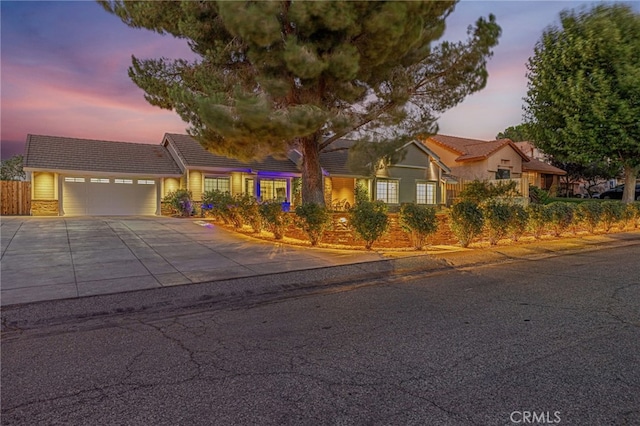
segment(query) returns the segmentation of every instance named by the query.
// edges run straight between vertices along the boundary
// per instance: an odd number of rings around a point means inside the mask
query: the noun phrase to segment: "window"
[[[70,182],[81,183],[85,182],[85,178],[79,177],[65,177],[65,182]]]
[[[133,184],[133,180],[131,179],[114,179],[114,183],[119,184]]]
[[[246,179],[245,180],[245,193],[252,196],[255,196],[255,190],[254,183],[254,179],[248,179],[250,178]]]
[[[230,182],[228,177],[205,177],[204,186],[204,192],[213,191],[218,191],[222,193],[230,193]]]
[[[111,181],[107,178],[91,178],[90,181],[92,183],[108,183]]]
[[[287,179],[260,179],[259,183],[260,189],[260,200],[262,201],[275,200],[281,202],[287,201]]]
[[[416,204],[436,204],[436,184],[433,182],[418,182],[416,185]]]
[[[510,170],[508,169],[498,169],[496,173],[496,179],[510,179]]]
[[[153,180],[148,180],[140,179],[142,180],[137,180],[137,184],[144,185],[155,185],[155,181]]]
[[[388,204],[398,204],[398,186],[399,182],[396,180],[391,180],[381,179],[376,181],[376,199],[384,202]]]

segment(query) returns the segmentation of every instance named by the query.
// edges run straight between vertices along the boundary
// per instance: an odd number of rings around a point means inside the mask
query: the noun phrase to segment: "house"
[[[270,156],[261,161],[244,162],[231,158],[214,154],[204,149],[201,144],[188,135],[174,134],[165,134],[161,145],[169,151],[182,172],[182,177],[178,179],[165,179],[165,193],[180,188],[185,188],[191,191],[194,201],[201,201],[203,192],[214,190],[236,194],[247,193],[254,196],[261,201],[271,200],[286,201],[292,200],[293,186],[293,181],[301,175],[296,163],[287,158],[280,159]]]
[[[34,135],[27,135],[23,167],[31,176],[32,215],[160,215],[160,200],[165,191],[164,180],[180,179],[183,173],[165,147],[156,145]]]
[[[162,198],[179,188],[189,189],[195,202],[201,201],[203,192],[214,190],[235,194],[248,193],[260,200],[294,201],[299,193],[301,175],[299,166],[300,154],[295,152],[284,158],[268,157],[261,161],[244,162],[209,152],[189,135],[165,134],[160,145],[36,135],[29,135],[25,146],[24,170],[31,174],[32,186],[32,215],[159,215],[162,211]],[[381,200],[391,205],[412,202],[435,205],[445,203],[444,174],[450,171],[431,150],[415,140],[405,145],[407,154],[401,162],[379,168],[374,176],[360,176],[347,169],[347,150],[341,150],[320,154],[327,205],[342,210],[353,204],[356,184],[364,185],[373,199]],[[337,141],[337,145],[347,149],[353,141]]]
[[[566,175],[566,171],[549,164],[545,155],[539,150],[530,141],[523,141],[513,143],[529,158],[529,162],[523,163],[523,171],[527,174],[529,183],[540,188],[548,191],[559,187],[559,182],[560,176]]]
[[[451,174],[461,179],[470,180],[519,179],[523,174],[523,165],[531,160],[509,139],[503,139],[491,141],[486,141],[443,135],[434,135],[423,141],[426,147],[439,156],[443,163],[451,169]]]
[[[406,151],[403,159],[397,163],[389,165],[382,164],[377,168],[374,176],[355,175],[348,169],[348,148],[353,145],[355,141],[341,140],[335,143],[334,151],[321,153],[320,160],[325,176],[325,198],[335,209],[339,210],[354,204],[354,190],[357,184],[365,187],[373,200],[379,200],[391,205],[414,202],[418,204],[433,205],[445,204],[444,174],[451,172],[432,151],[417,141],[410,142],[399,148]]]

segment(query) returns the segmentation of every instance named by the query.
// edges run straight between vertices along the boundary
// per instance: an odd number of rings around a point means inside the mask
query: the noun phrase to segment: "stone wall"
[[[31,200],[31,215],[36,216],[59,216],[59,204],[58,200]]]

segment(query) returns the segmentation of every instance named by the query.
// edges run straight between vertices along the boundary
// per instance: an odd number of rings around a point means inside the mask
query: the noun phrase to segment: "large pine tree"
[[[498,40],[501,31],[493,16],[478,19],[465,42],[432,44],[444,34],[446,18],[454,11],[455,1],[206,1],[138,2],[117,0],[100,2],[106,10],[117,15],[129,26],[143,28],[185,39],[197,57],[196,61],[134,58],[129,73],[134,82],[146,92],[145,98],[153,105],[174,110],[190,125],[189,132],[206,148],[221,154],[243,159],[256,158],[297,148],[302,153],[303,201],[324,204],[323,187],[319,155],[341,136],[387,144],[435,131],[437,115],[462,101],[467,95],[483,88],[487,80],[486,62]]]

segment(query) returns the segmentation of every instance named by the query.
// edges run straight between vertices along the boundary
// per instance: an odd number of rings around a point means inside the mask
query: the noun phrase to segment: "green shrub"
[[[534,185],[529,185],[529,198],[532,203],[541,204],[548,204],[550,197],[549,192],[546,191]]]
[[[570,203],[562,202],[554,202],[546,206],[550,215],[550,223],[553,234],[558,237],[572,225],[574,213],[575,205]]]
[[[508,206],[510,207],[510,218],[508,223],[507,228],[508,233],[514,241],[518,241],[520,237],[524,234],[527,228],[529,217],[529,213],[523,206],[518,204]]]
[[[535,204],[531,203],[527,208],[528,218],[528,227],[536,239],[539,239],[547,228],[551,221],[551,217],[550,212],[546,205],[540,204]]]
[[[189,217],[193,213],[192,192],[185,189],[178,189],[178,190],[169,192],[163,199],[171,208],[173,212],[181,215],[185,217]]]
[[[296,216],[296,224],[307,234],[312,246],[316,246],[321,240],[325,230],[331,225],[331,217],[326,209],[326,208],[314,203],[304,203],[304,204],[297,206],[295,210]]]
[[[587,229],[590,233],[594,233],[595,229],[599,224],[601,220],[602,212],[602,207],[600,202],[592,201],[585,201],[585,202],[578,204],[575,212],[576,216],[576,220],[583,224]]]
[[[510,180],[499,181],[498,183],[491,183],[487,181],[474,180],[473,182],[466,184],[460,195],[461,200],[465,201],[469,201],[478,205],[492,198],[512,198],[520,195],[517,189],[517,185],[516,181]]]
[[[221,220],[226,224],[231,224],[236,228],[242,227],[243,223],[242,215],[236,199],[227,192],[223,192],[216,190],[203,192],[203,204],[210,206],[211,215]]]
[[[355,204],[357,204],[363,202],[369,202],[370,200],[369,192],[367,186],[361,182],[358,182],[355,187],[354,192],[354,196]]]
[[[464,200],[453,205],[449,213],[450,226],[451,230],[463,247],[468,247],[474,237],[481,233],[484,223],[484,218],[481,210],[476,203]]]
[[[371,249],[374,242],[378,240],[389,228],[389,219],[387,215],[387,206],[384,202],[378,201],[373,201],[359,200],[356,204],[350,211],[350,223],[356,234],[360,238],[365,241],[365,249]]]
[[[436,212],[434,207],[417,205],[412,203],[402,205],[399,214],[399,223],[402,229],[411,235],[413,244],[416,250],[422,250],[426,244],[427,238],[438,230],[438,222],[436,216]]]
[[[626,208],[625,204],[619,201],[605,201],[601,203],[602,211],[601,218],[601,222],[604,228],[605,232],[609,232],[613,226],[622,220],[624,216],[624,212]]]
[[[248,223],[256,234],[262,231],[263,225],[263,219],[260,213],[259,205],[255,197],[246,193],[234,196],[236,204],[240,208],[240,213],[245,223]]]
[[[283,238],[287,226],[290,222],[290,218],[288,214],[282,210],[282,203],[274,200],[265,202],[259,205],[259,210],[268,230],[274,234],[274,238],[278,240]]]
[[[508,227],[511,217],[511,212],[510,205],[496,200],[491,200],[482,205],[482,210],[484,218],[484,223],[487,230],[490,244],[495,245],[508,233]]]
[[[630,228],[637,228],[640,224],[640,200],[632,203],[626,204],[624,215],[624,219],[627,224]]]

